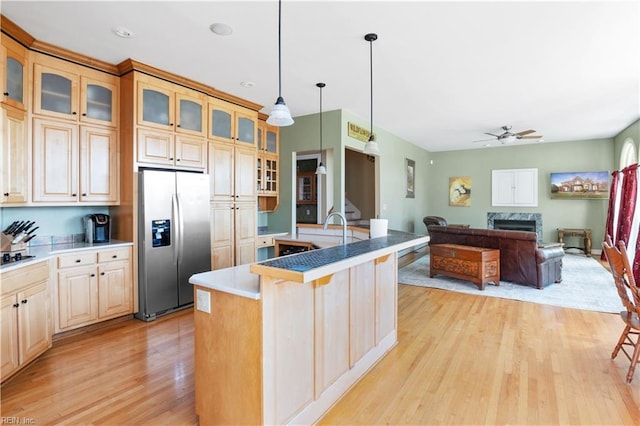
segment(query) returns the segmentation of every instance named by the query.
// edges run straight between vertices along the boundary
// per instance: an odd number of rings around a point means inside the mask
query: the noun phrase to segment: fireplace
[[[507,230],[514,230],[523,231],[536,232],[536,222],[532,220],[508,220],[494,219],[494,229]]]
[[[542,218],[540,213],[519,213],[497,212],[489,212],[487,215],[487,229],[503,229],[536,232],[538,240],[542,241]]]

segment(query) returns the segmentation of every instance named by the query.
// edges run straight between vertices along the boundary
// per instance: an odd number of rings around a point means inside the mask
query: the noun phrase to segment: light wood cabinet
[[[8,105],[0,105],[2,115],[1,126],[2,141],[2,171],[0,174],[0,185],[1,195],[0,200],[2,204],[22,204],[28,201],[29,193],[28,189],[29,175],[28,149],[26,112]]]
[[[118,77],[43,55],[37,54],[34,61],[34,91],[33,114],[60,119],[69,120],[73,122],[112,127],[118,127],[119,85]]]
[[[123,315],[133,313],[133,298],[131,258],[131,247],[86,251],[60,255],[57,259],[57,295],[56,318],[56,332],[65,331]]]
[[[41,262],[33,265],[0,274],[3,284],[0,308],[1,346],[0,353],[2,382],[52,346],[52,335],[49,284],[49,262]]]
[[[137,145],[137,162],[141,165],[153,165],[179,169],[206,170],[207,164],[207,148],[205,115],[206,111],[206,95],[153,77],[135,74],[137,87],[136,100]]]
[[[208,107],[208,138],[215,141],[229,143],[236,143],[257,148],[258,128],[258,113],[254,111],[220,100],[213,98],[209,98]]]
[[[27,49],[3,33],[0,36],[0,75],[3,76],[2,81],[2,103],[23,110],[27,110],[28,76],[28,53]]]
[[[257,208],[255,203],[211,203],[211,265],[214,270],[255,262],[256,256]]]
[[[33,129],[33,153],[34,159],[33,182],[33,201],[37,203],[81,203],[102,204],[117,204],[119,197],[117,150],[118,152],[117,131],[111,128],[82,126],[59,120],[35,118]]]
[[[220,143],[209,142],[209,160],[211,201],[220,202],[256,202],[256,149]]]
[[[312,172],[302,172],[297,174],[296,191],[296,204],[316,204],[317,202],[316,175]]]
[[[195,345],[195,369],[200,372],[195,384],[196,411],[202,424],[313,424],[388,352],[397,343],[397,256],[395,252],[353,264],[348,268],[335,270],[330,274],[305,282],[286,279],[282,275],[272,276],[260,270],[260,298],[255,300],[197,286],[197,291],[210,292],[211,314],[196,308],[194,314],[196,341],[225,341],[225,346]],[[216,381],[206,380],[207,377],[219,377]],[[221,323],[220,318],[231,319]]]
[[[258,126],[258,151],[256,172],[257,178],[257,190],[259,211],[272,212],[277,209],[279,202],[279,128],[269,125],[260,119]]]

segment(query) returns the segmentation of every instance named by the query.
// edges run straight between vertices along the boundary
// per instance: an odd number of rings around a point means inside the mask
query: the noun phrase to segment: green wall
[[[376,216],[389,219],[389,227],[393,229],[424,234],[426,230],[421,219],[426,215],[429,190],[427,183],[427,165],[432,154],[380,128],[374,128],[381,153],[376,158],[376,178],[379,183],[379,197],[377,201]],[[306,116],[296,117],[294,125],[280,128],[280,160],[281,164],[280,205],[277,211],[269,214],[268,225],[270,230],[290,230],[292,222],[292,185],[295,180],[295,172],[292,167],[296,153],[307,153],[319,151],[319,126],[318,113]],[[344,204],[345,183],[343,170],[345,165],[344,154],[345,147],[363,152],[364,143],[348,136],[347,123],[351,122],[365,128],[369,128],[369,122],[343,110],[323,112],[323,148],[332,151],[332,163],[327,164],[329,176],[327,180],[332,189],[333,199],[326,202],[328,207],[335,206],[335,211],[341,211]],[[405,198],[405,157],[415,161],[415,198]]]
[[[429,202],[429,214],[443,216],[451,223],[466,223],[474,227],[487,228],[487,212],[533,212],[542,214],[543,226],[543,239],[550,242],[557,241],[557,228],[591,228],[593,232],[593,249],[600,249],[600,243],[603,239],[603,227],[606,220],[607,200],[559,200],[550,198],[550,172],[611,171],[614,166],[614,148],[613,139],[600,139],[596,140],[520,145],[433,153],[434,164],[430,167],[428,177],[432,190]],[[538,168],[538,207],[491,207],[491,171],[495,169],[515,169],[518,168]],[[449,207],[448,189],[449,177],[468,176],[472,179],[471,207]]]

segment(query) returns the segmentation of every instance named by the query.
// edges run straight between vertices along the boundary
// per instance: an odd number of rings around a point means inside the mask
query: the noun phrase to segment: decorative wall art
[[[550,198],[555,199],[607,199],[609,195],[609,171],[598,171],[596,172],[567,172],[551,173],[550,176],[551,191]]]
[[[405,158],[406,180],[406,198],[415,198],[415,161]]]
[[[450,177],[449,182],[449,206],[465,207],[469,207],[471,204],[471,177]]]

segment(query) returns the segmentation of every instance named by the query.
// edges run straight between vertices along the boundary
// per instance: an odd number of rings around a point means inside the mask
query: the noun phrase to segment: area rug
[[[499,286],[487,284],[484,291],[479,290],[477,286],[471,282],[438,275],[433,278],[429,278],[429,256],[423,256],[416,261],[400,269],[398,275],[399,283],[440,289],[492,297],[498,297],[542,304],[602,312],[617,313],[624,309],[615,288],[612,276],[597,260],[583,255],[565,254],[563,259],[562,282],[549,285],[542,290],[529,286],[502,281]]]

